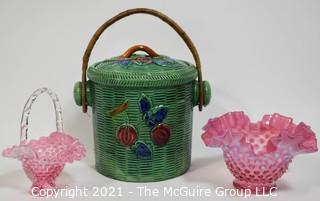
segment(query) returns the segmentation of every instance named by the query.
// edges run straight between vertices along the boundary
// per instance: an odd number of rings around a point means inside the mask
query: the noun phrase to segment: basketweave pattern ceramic
[[[85,113],[87,106],[92,106],[94,135],[96,169],[103,175],[120,180],[139,182],[160,181],[178,176],[187,171],[190,165],[191,150],[193,107],[198,105],[200,110],[210,102],[210,87],[208,82],[202,80],[199,57],[194,45],[182,29],[169,18],[161,13],[150,9],[131,9],[120,14],[109,20],[99,28],[90,42],[84,56],[83,73],[82,82],[78,82],[75,86],[74,91],[75,100],[78,105],[82,105]],[[87,69],[90,54],[96,41],[105,29],[113,23],[124,17],[136,13],[145,13],[159,17],[173,27],[185,41],[190,49],[196,61],[196,66],[187,62],[158,54],[149,47],[142,45],[137,45],[130,48],[122,55],[93,64]],[[136,54],[137,51],[143,51],[147,54]]]

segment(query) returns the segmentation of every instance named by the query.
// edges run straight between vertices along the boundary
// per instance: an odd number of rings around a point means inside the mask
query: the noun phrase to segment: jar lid
[[[157,55],[153,56],[142,54],[133,54],[128,57],[119,56],[96,63],[90,66],[87,71],[89,79],[97,83],[104,84],[109,86],[126,87],[160,87],[180,85],[193,81],[197,76],[197,71],[194,65],[182,60],[175,59],[162,55]]]

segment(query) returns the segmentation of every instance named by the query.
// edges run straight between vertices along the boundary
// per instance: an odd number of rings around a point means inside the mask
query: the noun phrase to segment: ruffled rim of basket
[[[39,147],[41,143],[44,147],[44,145],[48,144],[52,144],[63,145],[64,152],[60,154],[59,158],[54,159],[54,161],[58,161],[62,163],[71,163],[75,161],[81,160],[85,156],[86,152],[84,145],[80,143],[80,141],[70,135],[63,132],[53,132],[48,136],[43,136],[38,139],[33,139],[29,141],[23,141],[18,145],[13,145],[12,147],[5,149],[2,153],[3,156],[20,160],[34,159],[38,159],[42,160],[46,157],[40,157],[37,153],[38,149],[43,149]]]
[[[202,138],[206,146],[212,147],[235,146],[247,147],[256,155],[275,152],[279,146],[285,145],[287,146],[291,146],[293,152],[317,152],[317,147],[316,138],[314,133],[309,126],[301,122],[297,125],[293,123],[293,119],[289,117],[284,116],[277,113],[264,115],[261,121],[252,123],[247,115],[243,112],[229,112],[219,117],[208,120],[207,124],[203,127],[204,133],[202,134]],[[259,149],[258,145],[250,141],[250,136],[255,137],[264,137],[263,147]]]

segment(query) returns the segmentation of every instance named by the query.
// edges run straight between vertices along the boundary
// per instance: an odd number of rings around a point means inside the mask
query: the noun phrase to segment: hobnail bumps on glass
[[[85,149],[83,145],[76,139],[65,133],[61,132],[53,132],[47,137],[42,137],[37,140],[31,140],[27,143],[20,143],[20,145],[16,145],[3,151],[3,156],[20,160],[22,163],[23,168],[25,172],[28,177],[32,182],[32,188],[36,186],[38,190],[43,189],[54,188],[56,187],[55,183],[56,177],[60,174],[64,167],[65,163],[72,163],[73,161],[80,160],[85,156]]]
[[[27,101],[23,109],[20,128],[20,145],[15,145],[10,148],[5,149],[2,154],[6,157],[17,159],[21,161],[24,170],[29,179],[33,182],[31,188],[32,193],[36,193],[42,189],[52,189],[56,187],[55,181],[63,169],[65,163],[72,163],[73,161],[80,160],[85,156],[85,147],[79,141],[79,140],[63,132],[62,113],[60,104],[57,95],[47,88],[40,88],[33,92]],[[46,92],[50,97],[54,105],[56,120],[56,125],[57,131],[50,134],[49,136],[41,137],[37,140],[28,140],[28,128],[30,112],[33,104],[37,97]]]
[[[310,127],[301,122],[298,125],[294,124],[292,118],[286,117],[279,114],[265,115],[262,120],[255,123],[251,123],[248,117],[242,112],[231,112],[208,121],[203,130],[202,138],[207,147],[218,147],[222,148],[227,167],[231,171],[235,178],[233,183],[236,188],[240,188],[249,189],[254,192],[264,192],[269,190],[275,186],[275,181],[285,173],[289,164],[295,155],[302,153],[310,153],[318,151],[316,137]]]

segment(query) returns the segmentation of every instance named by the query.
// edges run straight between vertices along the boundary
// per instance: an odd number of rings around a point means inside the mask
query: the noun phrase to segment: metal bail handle
[[[204,88],[202,76],[201,65],[200,59],[197,51],[192,41],[189,37],[177,23],[170,18],[164,14],[158,11],[152,9],[144,8],[133,8],[135,9],[130,9],[122,12],[107,21],[99,27],[90,40],[88,45],[83,56],[82,71],[82,80],[81,99],[83,111],[85,113],[87,112],[86,87],[86,73],[90,56],[94,46],[101,35],[106,29],[114,23],[121,19],[131,15],[140,13],[143,14],[148,14],[159,18],[173,28],[185,42],[192,54],[195,61],[195,65],[197,69],[198,74],[199,90],[199,111],[203,111],[202,110],[204,103]]]
[[[62,111],[62,109],[59,100],[57,96],[54,92],[47,88],[39,88],[31,94],[24,106],[21,119],[20,130],[20,142],[24,142],[27,141],[28,137],[29,118],[32,106],[35,101],[41,94],[46,93],[49,95],[54,105],[55,114],[56,118],[56,128],[58,132],[62,132],[63,130]]]

